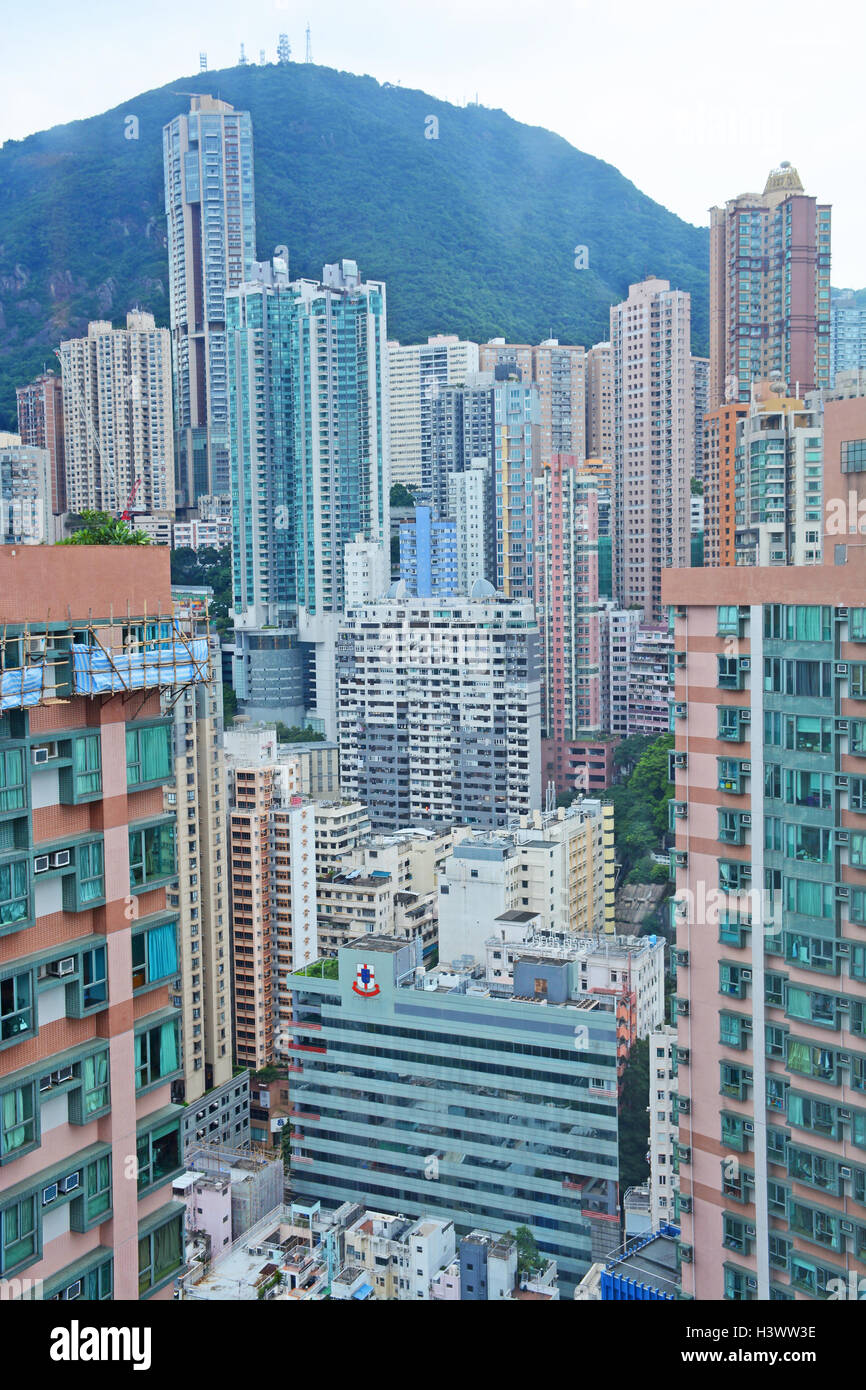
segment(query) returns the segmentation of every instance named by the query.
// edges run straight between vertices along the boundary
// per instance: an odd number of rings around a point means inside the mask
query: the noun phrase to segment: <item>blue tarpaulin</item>
[[[40,663],[21,669],[10,670],[2,672],[2,684],[0,684],[0,710],[34,705],[40,702],[44,693],[44,664]]]
[[[181,640],[169,638],[144,645],[129,652],[106,650],[99,646],[72,645],[73,667],[73,688],[76,693],[93,694],[189,683],[206,680],[208,673],[208,644],[206,638]]]

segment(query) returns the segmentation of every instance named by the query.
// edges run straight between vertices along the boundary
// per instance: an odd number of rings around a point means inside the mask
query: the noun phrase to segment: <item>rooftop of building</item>
[[[388,936],[371,933],[356,939],[352,944],[352,951],[363,949],[378,952],[395,954],[399,951],[406,949],[407,941]]]
[[[659,1229],[637,1237],[627,1242],[621,1253],[615,1254],[605,1266],[604,1272],[632,1280],[637,1283],[646,1285],[670,1296],[677,1297],[681,1288],[678,1273],[678,1246],[679,1228],[669,1225],[662,1225]]]

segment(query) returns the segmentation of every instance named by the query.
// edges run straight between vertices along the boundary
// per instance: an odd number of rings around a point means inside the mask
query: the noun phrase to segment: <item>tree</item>
[[[276,736],[279,743],[317,742],[325,741],[325,735],[309,726],[288,726],[280,721],[276,721]]]
[[[69,537],[56,543],[60,545],[150,545],[150,539],[146,533],[140,530],[131,528],[127,522],[105,511],[85,509],[78,515],[82,525]]]
[[[544,1262],[539,1252],[537,1242],[530,1228],[525,1225],[519,1225],[513,1235],[517,1245],[518,1259],[517,1271],[518,1278],[531,1276],[543,1267]]]
[[[614,806],[614,821],[618,858],[627,877],[640,864],[642,874],[647,870],[646,861],[651,854],[662,850],[668,829],[668,802],[675,788],[668,778],[668,752],[673,745],[673,735],[666,734],[653,741],[647,741],[627,782],[611,787],[606,793],[606,799]],[[636,881],[648,881],[642,875]]]
[[[390,503],[391,507],[399,508],[406,507],[413,507],[415,503],[414,495],[409,490],[403,483],[397,482],[392,485],[390,492]]]
[[[237,712],[237,699],[234,689],[223,681],[222,689],[223,695],[223,720],[225,725],[230,726]]]
[[[692,496],[703,496],[703,484],[701,480],[693,477],[690,481],[690,490]]]
[[[629,1187],[642,1184],[650,1174],[646,1157],[648,1145],[649,1125],[647,1110],[649,1099],[649,1044],[647,1039],[639,1039],[632,1046],[625,1069],[619,1109],[619,1122],[618,1133],[620,1188],[622,1194]]]

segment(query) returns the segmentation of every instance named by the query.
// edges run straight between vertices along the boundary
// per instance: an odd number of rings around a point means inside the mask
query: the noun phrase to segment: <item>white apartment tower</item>
[[[443,388],[463,385],[468,374],[479,370],[479,350],[477,344],[449,335],[436,335],[428,338],[427,344],[402,345],[395,341],[388,343],[390,396],[391,483],[404,483],[417,500],[429,500],[432,488],[432,424],[433,402]]]
[[[167,329],[156,327],[153,315],[136,309],[127,313],[126,328],[113,328],[109,321],[91,321],[86,337],[62,341],[59,352],[62,366],[67,506],[73,512],[91,509],[130,514],[174,519],[175,507],[170,334]]]
[[[392,586],[387,599],[349,611],[341,623],[337,646],[338,727],[343,795],[366,803],[374,830],[438,823],[496,826],[540,803],[540,696],[537,623],[529,600],[505,600],[485,581],[477,581],[469,598],[413,598],[402,583]]]

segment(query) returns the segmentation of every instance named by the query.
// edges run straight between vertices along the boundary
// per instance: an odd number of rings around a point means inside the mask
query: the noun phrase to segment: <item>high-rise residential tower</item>
[[[136,549],[134,565],[123,547],[0,548],[0,611],[6,635],[2,651],[0,925],[0,1298],[20,1296],[24,1281],[41,1281],[36,1297],[91,1300],[171,1298],[173,1280],[183,1265],[184,1206],[172,1200],[171,1181],[182,1173],[182,1106],[171,1104],[171,1084],[182,1077],[178,1010],[171,998],[178,967],[178,913],[167,905],[166,890],[176,876],[177,816],[164,806],[164,788],[171,775],[170,726],[161,709],[160,692],[178,696],[207,679],[208,644],[185,629],[172,612],[168,553],[155,547]]]
[[[601,342],[587,350],[585,368],[586,436],[586,456],[600,459],[612,468],[615,456],[614,385],[613,350],[610,342]]]
[[[562,790],[572,784],[572,744],[587,745],[601,730],[601,697],[598,596],[598,497],[593,476],[583,472],[577,456],[556,454],[536,477],[534,485],[535,557],[535,601],[541,639],[542,679],[542,753],[545,772],[552,761],[556,786]]]
[[[803,570],[788,566],[668,572],[663,591],[675,614],[675,749],[671,751],[673,852],[677,888],[676,997],[682,1294],[698,1299],[765,1300],[856,1299],[866,1276],[866,912],[866,607],[866,555],[860,538],[830,546],[832,561]]]
[[[538,632],[531,601],[506,600],[481,579],[467,598],[412,598],[403,583],[394,586],[388,598],[349,611],[341,625],[337,659],[342,794],[366,803],[374,830],[435,823],[495,826],[540,804],[540,750]]]
[[[92,509],[173,520],[175,512],[174,450],[171,411],[172,388],[170,335],[167,329],[157,328],[152,314],[135,309],[127,314],[125,328],[115,328],[107,321],[90,322],[86,337],[60,342],[63,381],[64,439],[67,505],[71,512]]]
[[[164,697],[165,714],[172,722],[174,785],[165,793],[166,807],[177,815],[177,882],[168,889],[168,904],[179,912],[179,965],[176,1002],[181,1009],[181,1041],[184,1075],[174,1090],[188,1104],[232,1078],[231,968],[227,794],[222,737],[222,680],[219,637],[208,629],[208,609],[213,596],[211,589],[186,587],[172,589],[175,615],[210,648],[209,680],[187,687],[179,697]]]
[[[337,621],[346,601],[345,547],[361,539],[385,547],[389,533],[389,462],[385,284],[362,281],[356,263],[348,260],[324,268],[322,281],[289,281],[285,257],[254,265],[247,283],[226,295],[231,462],[234,521],[234,602],[236,617],[236,691],[249,708],[285,719],[285,712],[304,709],[332,735],[335,728],[333,647]],[[298,641],[314,647],[313,658],[302,662]]]
[[[191,512],[202,494],[227,494],[230,490],[228,440],[228,395],[225,324],[225,293],[247,278],[256,254],[252,127],[249,113],[235,111],[231,104],[204,94],[191,97],[190,112],[175,118],[163,130],[165,198],[168,232],[170,322],[173,354],[174,418],[178,508]]]
[[[823,460],[822,455],[822,406],[820,393],[811,392],[805,400],[776,394],[770,389],[761,389],[749,411],[738,424],[735,457],[735,564],[740,565],[819,565],[822,555]]]
[[[408,487],[417,501],[438,503],[433,494],[433,423],[434,403],[443,389],[464,384],[467,374],[477,372],[479,365],[479,345],[450,335],[436,335],[428,338],[427,344],[402,345],[393,341],[388,343],[390,392],[391,481]]]
[[[831,304],[830,335],[831,350],[830,365],[830,386],[835,383],[837,373],[859,370],[866,367],[866,307],[856,305],[852,293],[835,293]]]
[[[571,455],[581,459],[586,455],[585,354],[583,347],[562,345],[552,337],[536,346],[506,343],[504,339],[492,339],[479,347],[479,363],[481,371],[494,371],[498,367],[517,366],[524,382],[534,384],[538,393],[539,413],[539,459],[547,463],[555,453]]]
[[[736,507],[735,489],[736,481],[737,423],[750,412],[746,402],[731,401],[707,411],[704,418],[702,479],[704,488],[704,564],[709,567],[735,565]]]
[[[66,511],[66,485],[63,419],[63,394],[61,377],[49,369],[25,387],[17,389],[18,426],[22,445],[48,450],[51,485],[50,510],[58,517]]]
[[[792,394],[830,385],[830,265],[831,209],[805,193],[797,171],[786,161],[770,172],[762,194],[745,193],[710,211],[710,409],[730,400],[749,401],[753,381],[765,379],[780,380]]]
[[[628,299],[610,310],[615,393],[614,545],[613,552],[615,597],[621,607],[640,606],[646,622],[659,623],[666,619],[661,596],[661,569],[688,565],[690,541],[689,497],[694,458],[694,401],[692,361],[690,351],[690,295],[670,288],[668,281],[650,278],[630,287]]]

